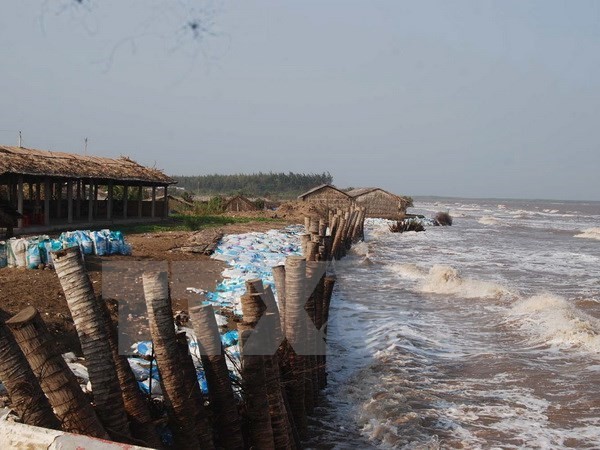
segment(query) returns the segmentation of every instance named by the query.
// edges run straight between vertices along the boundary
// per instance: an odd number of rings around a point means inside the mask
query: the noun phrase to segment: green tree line
[[[276,173],[272,172],[266,173],[261,172],[252,174],[242,174],[222,175],[216,174],[196,176],[172,176],[178,183],[178,187],[183,187],[186,191],[204,195],[235,195],[258,196],[274,198],[289,198],[294,197],[316,186],[323,184],[329,184],[333,183],[333,178],[329,172],[309,174],[288,172],[289,173]]]

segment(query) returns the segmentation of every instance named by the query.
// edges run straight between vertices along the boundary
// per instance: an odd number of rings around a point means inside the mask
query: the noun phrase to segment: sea
[[[600,202],[517,200],[479,200],[455,198],[418,198],[411,212],[431,217],[437,212],[449,212],[453,219],[452,227],[427,227],[425,232],[390,233],[388,221],[368,220],[365,241],[354,246],[352,252],[332,269],[338,274],[328,331],[328,383],[326,395],[311,423],[313,437],[308,446],[321,449],[380,448],[435,449],[600,448]]]

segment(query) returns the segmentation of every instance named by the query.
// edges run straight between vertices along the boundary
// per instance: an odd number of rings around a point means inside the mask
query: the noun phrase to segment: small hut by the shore
[[[241,212],[254,211],[258,210],[256,204],[251,201],[247,198],[241,195],[238,195],[233,197],[226,202],[224,206],[224,212]]]
[[[352,198],[346,193],[329,184],[323,184],[312,189],[302,194],[298,198],[300,201],[312,203],[332,209],[339,208],[346,208],[352,204]]]
[[[407,202],[404,198],[379,188],[370,187],[372,188],[365,188],[353,189],[347,192],[349,196],[353,199],[355,205],[366,208],[366,217],[373,218],[381,218],[385,219],[398,220],[406,214]]]
[[[183,212],[193,210],[194,204],[185,200],[181,197],[174,196],[169,194],[167,197],[168,201],[168,207],[170,212]]]

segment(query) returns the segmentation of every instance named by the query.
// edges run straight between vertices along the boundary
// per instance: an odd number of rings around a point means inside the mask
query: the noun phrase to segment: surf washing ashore
[[[339,270],[330,320],[328,404],[323,406],[313,424],[316,436],[311,445],[324,448],[600,448],[600,282],[599,202],[519,201],[425,198],[415,201],[416,211],[430,217],[435,211],[448,210],[455,220],[453,227],[428,227],[425,233],[390,234],[387,222],[371,218],[366,225],[366,243],[354,247],[354,255],[343,260],[344,270]]]

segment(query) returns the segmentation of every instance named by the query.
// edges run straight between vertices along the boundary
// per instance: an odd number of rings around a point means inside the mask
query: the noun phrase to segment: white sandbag
[[[27,252],[27,240],[22,238],[19,239],[15,238],[11,238],[7,243],[7,260],[9,267],[21,267],[25,268],[27,264],[27,260],[26,256]]]

